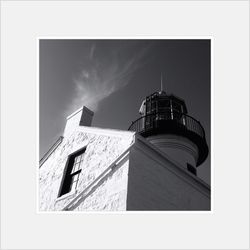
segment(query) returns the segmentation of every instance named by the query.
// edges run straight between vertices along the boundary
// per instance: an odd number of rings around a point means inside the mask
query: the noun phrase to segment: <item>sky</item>
[[[210,40],[204,40],[99,40],[52,40],[42,39],[39,43],[39,129],[40,159],[63,133],[66,117],[84,105],[94,112],[92,126],[97,127],[127,130],[131,123],[139,117],[139,109],[142,102],[145,97],[160,89],[161,77],[162,73],[164,90],[169,94],[173,94],[185,100],[189,115],[200,121],[205,130],[207,143],[210,151],[210,110],[211,103],[210,82]],[[210,152],[208,158],[197,170],[197,175],[210,185]]]

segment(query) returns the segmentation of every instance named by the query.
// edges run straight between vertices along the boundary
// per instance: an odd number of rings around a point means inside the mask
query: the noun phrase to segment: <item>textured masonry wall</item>
[[[100,174],[123,152],[129,147],[133,140],[134,133],[131,133],[128,137],[128,132],[111,135],[103,133],[95,133],[95,128],[91,128],[93,132],[86,132],[83,127],[79,127],[74,130],[72,126],[68,131],[67,135],[58,147],[41,167],[39,170],[39,207],[40,211],[54,211],[61,210],[78,194],[85,188]],[[125,186],[127,175],[127,167],[128,163],[126,163],[124,167],[122,167],[114,173],[114,184],[109,181],[98,188],[97,194],[89,197],[79,209],[89,209],[92,203],[94,209],[109,209],[113,208],[118,209],[123,209],[126,196]],[[85,146],[88,145],[84,155],[83,167],[79,179],[77,193],[70,195],[66,195],[60,199],[57,198],[62,178],[68,155]],[[111,189],[116,188],[115,182],[117,178],[121,185],[114,193]],[[113,199],[114,200],[113,205],[107,206],[104,203]],[[108,193],[108,189],[111,196],[103,198],[103,194]]]
[[[191,179],[194,177],[189,175],[184,175],[183,178],[170,171],[171,162],[165,160],[162,165],[159,161],[163,161],[162,157],[152,152],[143,151],[137,147],[133,147],[130,153],[129,170],[127,201],[127,210],[210,210],[210,199],[209,194],[210,192],[208,188],[199,184]],[[200,191],[202,188],[204,192]],[[193,183],[193,186],[189,183]]]
[[[73,210],[77,211],[126,211],[127,192],[128,170],[129,160],[127,159],[125,163],[120,166],[119,165],[119,169],[115,170],[113,174],[109,176],[105,182],[97,188],[93,194],[91,195],[75,209]]]

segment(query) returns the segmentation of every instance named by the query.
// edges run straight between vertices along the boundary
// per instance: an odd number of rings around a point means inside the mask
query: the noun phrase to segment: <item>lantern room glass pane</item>
[[[172,101],[172,108],[173,110],[181,113],[182,111],[182,105],[179,104],[179,103]]]

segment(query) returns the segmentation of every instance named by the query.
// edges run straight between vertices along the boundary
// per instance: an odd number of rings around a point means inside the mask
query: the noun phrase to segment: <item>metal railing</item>
[[[192,117],[186,114],[171,110],[167,110],[163,112],[158,112],[151,114],[146,115],[141,117],[133,122],[132,123],[128,130],[137,132],[138,133],[143,133],[158,129],[165,130],[167,131],[170,126],[170,124],[172,128],[176,127],[176,129],[190,131],[198,135],[203,138],[205,138],[205,133],[204,129],[200,123],[200,122],[195,119]]]

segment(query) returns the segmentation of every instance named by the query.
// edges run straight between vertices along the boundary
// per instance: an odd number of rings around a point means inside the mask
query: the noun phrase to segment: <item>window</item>
[[[172,106],[173,110],[177,111],[178,112],[182,112],[182,106],[178,103],[174,101],[172,101]]]
[[[146,100],[146,114],[150,114],[151,112],[151,104],[150,100]]]
[[[182,117],[182,105],[181,105],[178,103],[174,101],[172,101],[172,118],[185,125],[183,119],[181,119]]]
[[[80,174],[82,169],[82,165],[85,151],[86,151],[86,147],[80,150],[79,150],[73,154],[71,154],[68,158],[68,159],[65,170],[62,184],[61,185],[61,186],[58,197],[70,192],[71,191],[76,189],[79,179]]]

